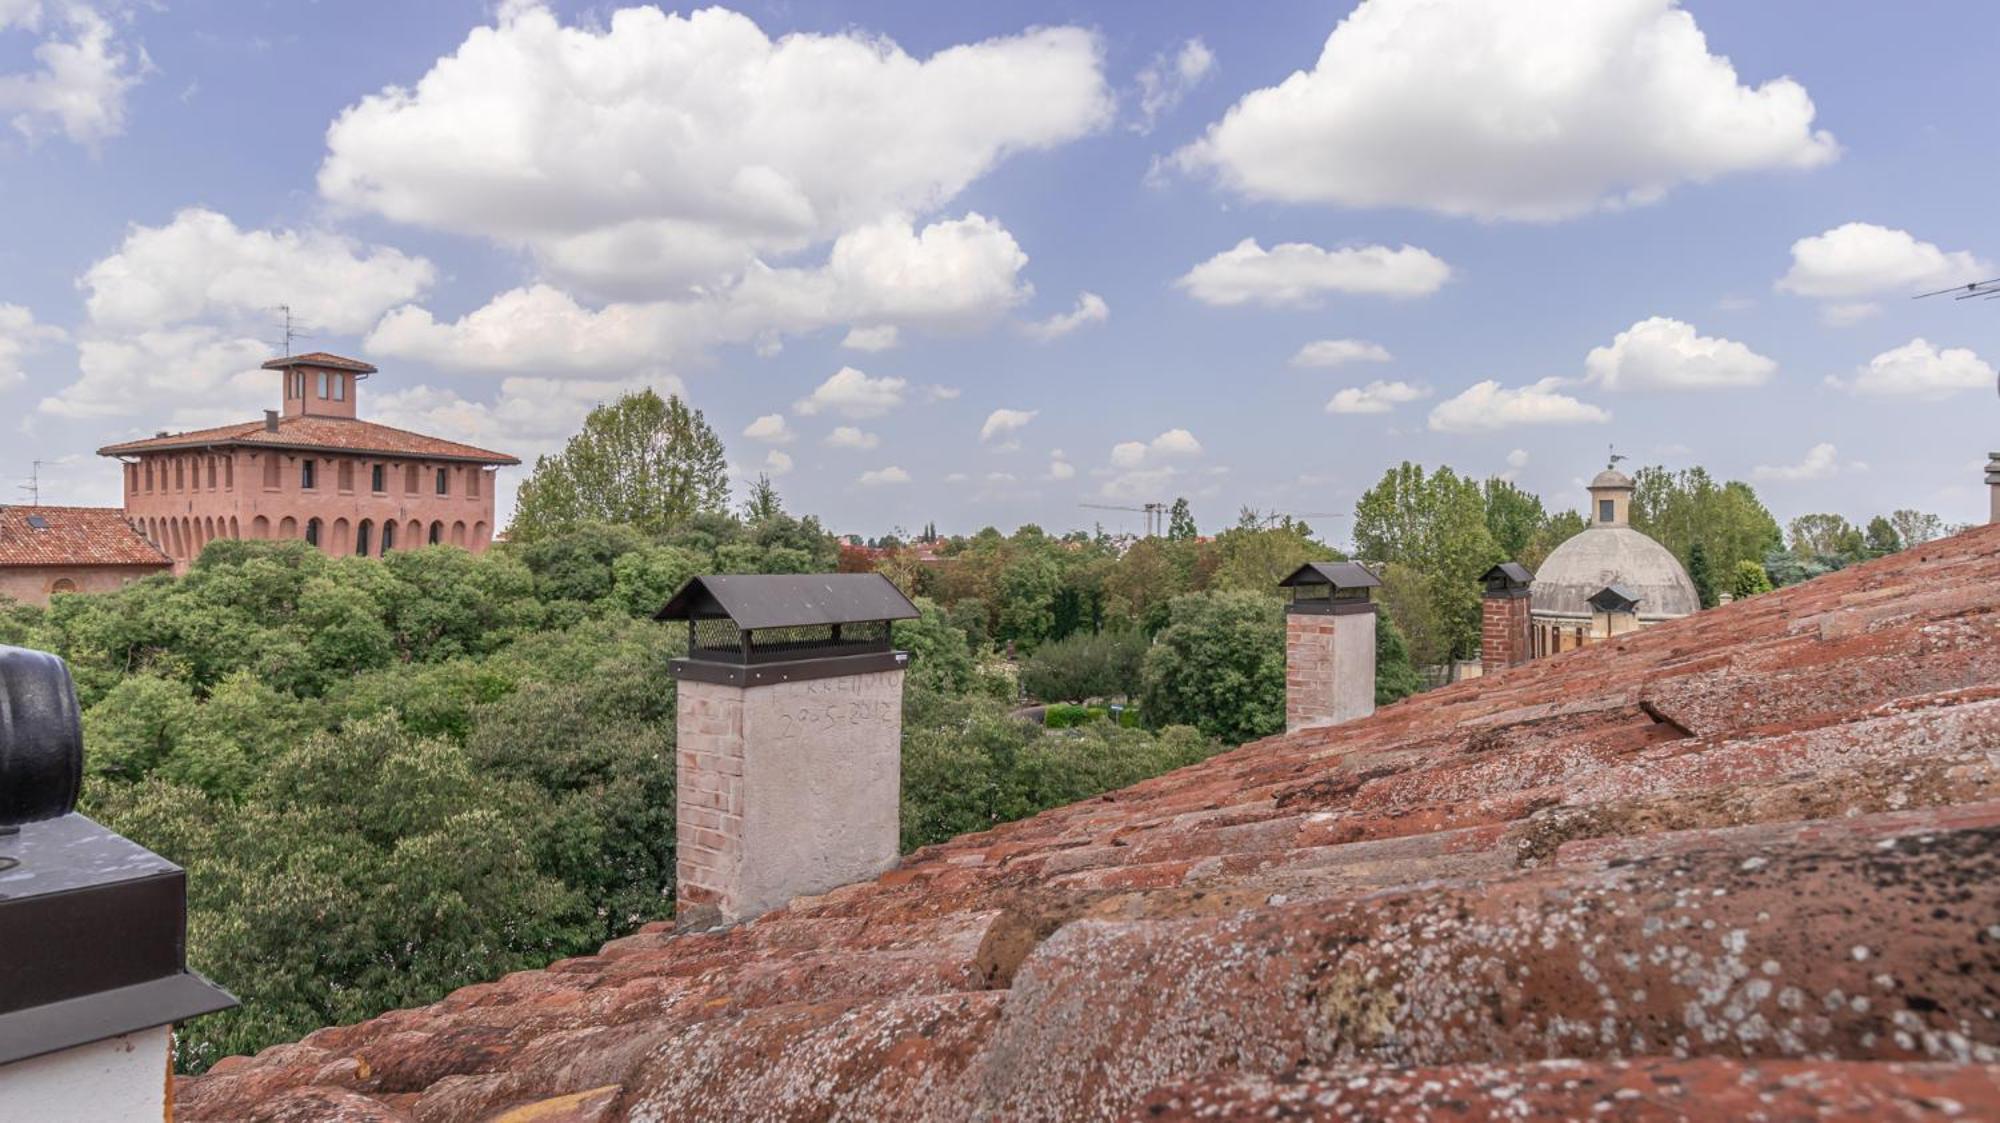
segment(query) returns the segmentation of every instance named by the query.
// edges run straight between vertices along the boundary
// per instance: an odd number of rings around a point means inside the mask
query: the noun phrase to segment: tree
[[[1480,638],[1480,574],[1505,557],[1487,527],[1485,497],[1480,484],[1443,466],[1427,476],[1421,466],[1406,462],[1391,470],[1357,502],[1354,532],[1358,554],[1366,561],[1401,564],[1423,575],[1446,649],[1454,658],[1477,655]]]
[[[1841,515],[1826,513],[1816,513],[1796,517],[1788,524],[1789,546],[1792,553],[1803,558],[1816,559],[1833,568],[1838,568],[1861,557],[1866,549],[1862,532]]]
[[[1450,660],[1450,647],[1432,593],[1430,580],[1412,567],[1396,563],[1381,566],[1382,587],[1378,590],[1377,599],[1383,622],[1396,629],[1405,647],[1405,656],[1419,666],[1434,666]]]
[[[1701,542],[1713,572],[1729,573],[1741,560],[1761,560],[1768,551],[1783,544],[1779,526],[1749,485],[1736,480],[1719,484],[1700,466],[1677,472],[1655,466],[1640,469],[1634,476],[1635,487],[1631,508],[1631,526],[1660,542],[1691,569],[1694,543]]]
[[[1312,539],[1287,517],[1282,523],[1271,527],[1239,526],[1216,535],[1211,551],[1220,559],[1209,581],[1209,588],[1242,589],[1263,592],[1274,591],[1278,582],[1309,561],[1344,560],[1344,555]]]
[[[1177,497],[1171,507],[1167,535],[1168,539],[1175,541],[1194,541],[1198,536],[1198,530],[1192,517],[1189,502],[1185,497]]]
[[[1144,719],[1154,727],[1187,724],[1230,745],[1249,741],[1283,730],[1285,717],[1285,657],[1281,602],[1271,594],[1237,591],[1190,594],[1173,599],[1167,626],[1159,632],[1144,661],[1142,694]]]
[[[1697,539],[1691,546],[1687,572],[1696,591],[1699,606],[1704,609],[1716,607],[1717,593],[1705,545]]]
[[[1077,634],[1040,646],[1020,667],[1020,682],[1025,694],[1041,702],[1083,702],[1091,699],[1138,695],[1141,683],[1143,663],[1149,644],[1144,634],[1135,629]]]
[[[1864,536],[1866,554],[1871,557],[1880,557],[1899,552],[1904,548],[1902,539],[1888,519],[1878,515],[1871,519],[1866,528]]]
[[[1564,542],[1587,529],[1588,525],[1583,516],[1571,509],[1552,514],[1531,539],[1517,560],[1532,572],[1537,570],[1550,554]]]
[[[1376,665],[1375,702],[1377,706],[1385,706],[1423,690],[1422,679],[1413,663],[1402,633],[1392,619],[1383,616],[1378,618],[1376,633]]]
[[[1734,598],[1740,600],[1771,591],[1774,586],[1762,563],[1748,560],[1738,562],[1732,576],[1731,591]]]
[[[760,473],[743,505],[743,519],[752,524],[758,524],[784,514],[782,502],[768,474]]]
[[[1888,517],[1890,525],[1905,548],[1917,546],[1944,536],[1946,532],[1945,524],[1939,516],[1910,509],[1899,509]]]
[[[632,526],[651,536],[668,533],[697,512],[721,511],[727,503],[728,485],[723,445],[698,410],[689,409],[677,395],[664,399],[648,388],[594,409],[560,454],[540,457],[530,477],[520,488],[509,538],[529,542],[589,520]]]
[[[1489,533],[1506,559],[1519,560],[1527,551],[1531,543],[1548,521],[1541,498],[1516,487],[1512,482],[1490,477],[1482,485],[1486,525]]]

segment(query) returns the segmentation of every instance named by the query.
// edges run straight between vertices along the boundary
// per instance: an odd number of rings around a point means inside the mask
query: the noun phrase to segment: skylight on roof
[[[48,523],[45,517],[38,515],[31,515],[26,520],[29,527],[38,530],[44,530],[48,529]]]

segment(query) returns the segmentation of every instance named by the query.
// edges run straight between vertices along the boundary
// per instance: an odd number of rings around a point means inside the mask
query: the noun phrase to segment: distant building
[[[265,419],[101,447],[99,454],[124,461],[125,515],[183,571],[208,542],[218,539],[302,539],[335,556],[377,556],[394,549],[444,543],[482,551],[494,536],[494,470],[520,462],[513,456],[360,420],[356,417],[360,382],[377,371],[366,362],[318,352],[272,360],[262,365],[282,377],[282,409],[266,411]]]
[[[0,506],[0,595],[28,605],[45,605],[55,592],[107,592],[151,574],[169,572],[174,562],[131,526],[120,509],[58,506]]]
[[[1701,604],[1690,576],[1669,549],[1629,525],[1633,479],[1614,469],[1606,469],[1593,479],[1588,488],[1591,498],[1590,525],[1551,552],[1533,576],[1530,600],[1530,655],[1538,657],[1583,646],[1586,642],[1695,613]]]

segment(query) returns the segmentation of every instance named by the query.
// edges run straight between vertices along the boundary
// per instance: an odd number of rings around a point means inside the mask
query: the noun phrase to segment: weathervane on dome
[[[1607,470],[1615,470],[1618,463],[1630,458],[1623,454],[1618,454],[1615,450],[1615,443],[1608,445],[1609,454],[1608,459]]]

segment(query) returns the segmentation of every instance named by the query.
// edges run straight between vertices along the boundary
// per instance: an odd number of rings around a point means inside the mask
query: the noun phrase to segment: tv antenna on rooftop
[[[291,357],[294,340],[313,338],[295,322],[292,306],[287,303],[281,303],[273,308],[281,314],[281,345],[283,357]]]
[[[1918,294],[1912,299],[1922,299],[1945,295],[1952,295],[1954,300],[1960,301],[1977,298],[1988,300],[2000,298],[2000,277],[1985,280],[1970,282],[1965,284]],[[1996,380],[1996,388],[2000,388],[2000,380]]]
[[[39,487],[39,468],[44,462],[39,460],[31,461],[31,474],[26,481],[17,485],[17,490],[26,494],[29,499],[29,506],[40,506]]]

